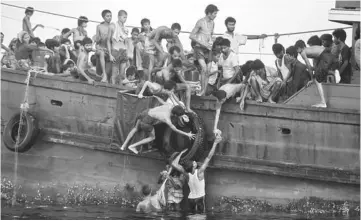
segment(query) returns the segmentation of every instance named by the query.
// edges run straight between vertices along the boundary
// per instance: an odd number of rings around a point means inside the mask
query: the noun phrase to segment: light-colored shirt
[[[229,83],[229,84],[222,85],[219,89],[220,90],[222,90],[226,92],[226,99],[228,99],[232,97],[239,91],[240,91],[240,90],[243,85],[244,84],[233,84]]]
[[[217,79],[218,75],[218,73],[215,74],[210,76],[208,80],[208,84],[213,85],[214,85]],[[210,73],[217,71],[218,71],[218,64],[213,61],[212,61],[210,65]]]
[[[247,36],[238,34],[239,33],[230,33],[226,32],[222,37],[227,39],[230,40],[231,44],[231,48],[234,53],[238,54],[239,52],[239,46],[244,45],[246,44],[247,40]]]
[[[232,78],[235,74],[235,70],[234,67],[239,66],[238,57],[234,52],[230,52],[229,56],[224,61],[224,54],[221,55],[219,60],[219,64],[222,66],[223,70],[223,76],[222,74],[223,79],[228,79]]]

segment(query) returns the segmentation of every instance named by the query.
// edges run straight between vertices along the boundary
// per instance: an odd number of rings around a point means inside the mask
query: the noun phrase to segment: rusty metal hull
[[[275,202],[279,202],[313,196],[334,200],[359,200],[360,180],[359,174],[360,126],[360,111],[356,108],[342,109],[338,108],[318,109],[292,104],[259,104],[247,100],[245,111],[240,111],[238,105],[233,100],[223,106],[219,124],[225,138],[218,148],[206,177],[208,199],[220,196],[255,197]],[[57,77],[38,76],[31,84],[29,101],[30,107],[29,112],[35,116],[41,129],[37,142],[31,150],[19,155],[19,176],[22,183],[31,189],[39,182],[45,185],[55,183],[59,190],[73,183],[88,183],[108,187],[117,184],[132,184],[139,190],[141,185],[146,183],[156,186],[156,180],[165,163],[158,153],[139,156],[119,151],[110,147],[114,128],[113,124],[116,114],[117,93],[124,88],[101,85],[94,86],[74,80]],[[26,73],[2,69],[1,78],[1,107],[2,127],[13,114],[19,111],[19,104],[23,101]],[[210,144],[212,137],[212,131],[215,112],[215,99],[207,97],[192,97],[192,108],[204,119]],[[13,154],[2,145],[2,176],[13,177]]]

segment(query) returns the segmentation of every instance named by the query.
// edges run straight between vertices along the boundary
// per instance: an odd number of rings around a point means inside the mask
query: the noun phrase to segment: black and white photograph
[[[0,14],[1,48],[1,112],[1,219],[6,220],[360,220],[360,0],[64,0],[1,0]]]

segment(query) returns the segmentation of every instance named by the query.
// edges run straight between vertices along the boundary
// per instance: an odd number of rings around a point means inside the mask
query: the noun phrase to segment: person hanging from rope
[[[112,63],[112,69],[111,84],[118,84],[118,81],[121,82],[126,78],[125,74],[125,70],[128,60],[125,41],[128,35],[128,31],[125,26],[125,23],[127,19],[127,12],[121,9],[118,13],[118,20],[115,24],[111,22],[109,31],[107,45],[108,43],[108,50],[110,47],[111,51],[109,56]]]
[[[158,124],[163,123],[167,124],[172,130],[182,135],[189,137],[190,139],[194,139],[196,135],[191,132],[187,133],[180,130],[175,127],[172,122],[172,118],[182,118],[185,122],[189,122],[189,119],[185,112],[184,108],[179,105],[175,106],[162,100],[162,99],[154,95],[153,95],[162,105],[153,108],[147,109],[140,113],[136,119],[135,126],[129,133],[126,139],[120,149],[124,151],[128,144],[131,139],[135,134],[137,132],[141,130],[145,132],[148,137],[140,141],[129,146],[129,150],[130,150],[136,154],[138,154],[138,150],[135,148],[141,145],[149,143],[155,140],[155,134],[154,125]]]
[[[35,37],[33,32],[39,27],[44,28],[44,26],[40,24],[37,24],[33,29],[30,20],[31,17],[34,13],[34,8],[30,7],[27,7],[25,11],[25,17],[23,18],[22,25],[22,30],[28,33],[31,38],[33,38]]]
[[[312,106],[314,107],[325,108],[327,107],[326,100],[324,94],[323,88],[321,83],[327,81],[327,76],[330,70],[333,71],[338,68],[338,62],[336,57],[331,53],[331,49],[316,45],[307,48],[303,40],[298,40],[295,44],[297,51],[301,56],[305,62],[307,66],[311,80],[307,84],[308,87],[313,81],[315,83],[321,99],[321,102]],[[313,68],[308,59],[309,58],[315,59],[315,64]],[[314,70],[314,75],[313,73]]]
[[[215,152],[217,145],[222,141],[221,130],[215,137],[213,145],[208,155],[201,166],[199,168],[196,161],[187,161],[183,166],[178,163],[181,157],[188,149],[183,150],[175,159],[171,164],[172,167],[180,172],[185,175],[185,176],[189,186],[190,192],[188,197],[190,210],[193,213],[204,213],[206,208],[205,203],[205,172]]]
[[[215,28],[214,20],[216,17],[219,10],[215,5],[211,4],[206,7],[205,12],[206,16],[203,18],[198,20],[190,35],[190,39],[195,42],[194,49],[194,56],[201,68],[201,73],[200,77],[201,83],[201,92],[197,95],[202,96],[205,94],[208,81],[207,72],[208,72],[207,65],[211,62],[210,57],[211,57],[212,41],[212,36],[214,32],[214,26]]]
[[[102,73],[102,78],[101,82],[108,83],[107,74],[105,68],[105,61],[109,61],[111,49],[110,45],[108,45],[108,40],[110,37],[110,23],[112,18],[112,14],[110,10],[103,10],[101,14],[104,21],[96,27],[96,55],[99,57],[100,65]]]
[[[165,39],[169,42],[171,42],[173,46],[178,46],[181,50],[181,56],[184,60],[185,59],[184,55],[183,46],[181,42],[180,41],[178,36],[181,30],[181,25],[177,23],[173,23],[175,24],[172,24],[171,28],[164,26],[159,27],[151,32],[149,36],[149,39],[151,43],[155,46],[155,48],[156,54],[155,52],[156,67],[160,67],[164,65],[165,60],[167,56],[166,52],[164,52],[164,50],[161,45],[162,40]]]

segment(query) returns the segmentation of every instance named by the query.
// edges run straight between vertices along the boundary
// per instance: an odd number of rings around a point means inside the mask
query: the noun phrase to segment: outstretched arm
[[[180,130],[175,127],[172,123],[170,119],[165,123],[172,129],[172,130],[178,133],[188,137],[191,139],[194,139],[195,138],[195,134],[194,134],[191,132],[187,133]]]
[[[212,147],[209,153],[202,166],[200,167],[199,172],[200,173],[204,173],[204,172],[207,167],[209,163],[209,162],[213,156],[216,148],[218,144],[222,139],[223,138],[219,135],[217,135]]]
[[[216,106],[216,112],[214,126],[213,132],[214,132],[215,134],[218,129],[217,126],[218,128],[219,117],[222,105],[223,104],[217,101]]]
[[[141,90],[138,95],[138,98],[143,98],[143,94],[145,90],[148,86],[149,85],[149,81],[146,81],[143,85]]]

